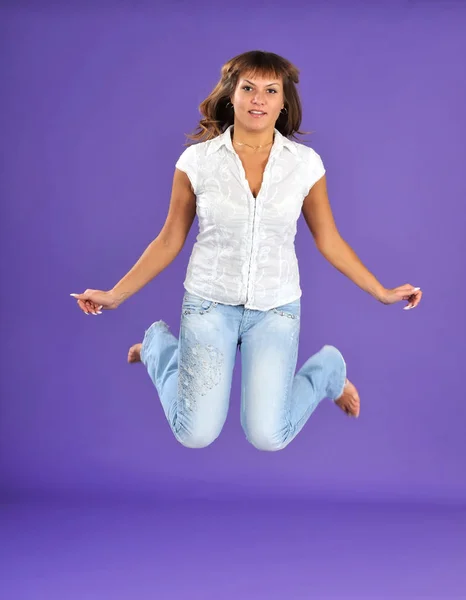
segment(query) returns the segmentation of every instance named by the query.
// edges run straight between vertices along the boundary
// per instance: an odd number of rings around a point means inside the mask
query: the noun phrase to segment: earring
[[[284,109],[286,112],[284,113],[282,112],[283,108],[280,112],[280,114],[287,114],[288,112],[286,107],[284,107]]]
[[[230,103],[232,102],[228,102],[226,105],[226,108],[229,108],[230,105],[232,109],[234,108],[232,104]]]

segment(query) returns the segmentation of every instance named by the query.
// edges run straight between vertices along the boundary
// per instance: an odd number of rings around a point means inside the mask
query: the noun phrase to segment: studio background
[[[261,9],[246,3],[3,2],[0,9],[1,129],[1,322],[0,486],[3,498],[84,497],[321,497],[462,502],[466,501],[464,360],[465,356],[465,180],[466,88],[464,73],[466,6],[461,2],[356,2],[272,3]],[[281,54],[300,67],[304,130],[314,132],[303,139],[320,154],[326,167],[330,200],[340,232],[371,271],[389,288],[408,283],[422,287],[424,299],[414,311],[380,304],[339,273],[319,254],[301,216],[296,243],[303,292],[301,337],[298,367],[325,343],[336,345],[347,359],[349,377],[358,387],[362,402],[360,419],[350,420],[328,401],[321,404],[294,442],[280,453],[261,453],[247,443],[239,423],[240,361],[236,363],[228,421],[218,441],[204,450],[185,449],[174,440],[144,366],[126,364],[127,350],[154,320],[164,319],[178,335],[184,275],[198,228],[197,218],[181,255],[160,276],[120,308],[97,317],[83,315],[68,294],[90,288],[109,289],[128,271],[163,225],[167,213],[175,162],[184,149],[185,133],[194,131],[200,118],[198,106],[216,84],[222,63],[235,55],[256,48]]]

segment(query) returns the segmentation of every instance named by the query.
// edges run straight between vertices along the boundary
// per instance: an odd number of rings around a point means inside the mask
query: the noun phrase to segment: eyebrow
[[[266,87],[273,85],[279,85],[279,83],[278,82],[274,82],[272,83],[268,83]],[[255,85],[254,83],[246,79],[242,80],[246,82],[247,82],[253,85]]]

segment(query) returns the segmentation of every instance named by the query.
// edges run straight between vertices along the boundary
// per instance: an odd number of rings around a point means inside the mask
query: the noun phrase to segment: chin
[[[262,119],[252,119],[246,116],[246,120],[242,122],[242,123],[245,128],[249,128],[254,130],[259,129],[265,129],[271,126],[271,121],[268,117],[266,120]]]

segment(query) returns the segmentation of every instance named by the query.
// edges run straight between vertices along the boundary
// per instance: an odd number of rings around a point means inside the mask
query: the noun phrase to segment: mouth
[[[254,118],[261,118],[265,116],[268,114],[262,111],[258,111],[252,110],[253,111],[248,111],[250,115]]]

